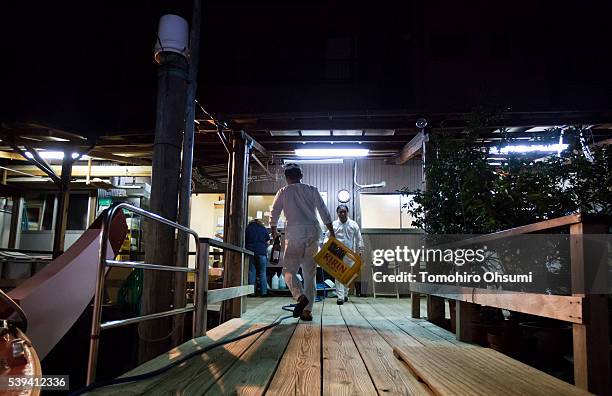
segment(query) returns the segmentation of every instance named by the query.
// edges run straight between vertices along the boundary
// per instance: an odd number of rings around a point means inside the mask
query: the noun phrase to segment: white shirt
[[[350,219],[343,223],[339,219],[333,220],[333,228],[337,239],[344,244],[349,248],[354,251],[359,252],[363,250],[364,245],[359,226],[356,222]]]
[[[270,223],[271,226],[277,226],[281,212],[284,212],[286,220],[286,227],[309,225],[319,225],[315,211],[318,211],[321,218],[324,224],[332,223],[332,218],[317,188],[308,184],[300,183],[294,183],[281,188],[277,193],[273,202]]]

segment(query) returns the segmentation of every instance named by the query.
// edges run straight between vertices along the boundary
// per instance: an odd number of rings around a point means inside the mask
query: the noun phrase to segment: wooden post
[[[54,230],[53,251],[53,258],[57,257],[63,253],[67,222],[70,191],[70,183],[72,171],[72,166],[74,161],[67,150],[62,161],[62,167],[59,185],[57,218]]]
[[[90,183],[91,172],[92,160],[91,158],[88,158],[87,163],[87,168],[86,181],[86,185],[89,185]]]
[[[432,295],[427,295],[427,320],[439,326],[443,326],[445,317],[445,300],[444,298]]]
[[[155,139],[152,168],[150,211],[170,220],[177,220],[177,211],[181,155],[181,145],[185,112],[187,80],[187,59],[178,53],[164,51],[159,54],[157,106]],[[173,273],[166,271],[146,271],[144,278],[141,311],[142,315],[173,309],[174,304]],[[145,262],[154,264],[175,265],[175,229],[154,221],[146,221],[145,226]],[[144,362],[170,349],[173,323],[173,319],[168,317],[140,323],[141,342],[139,350],[139,362]]]
[[[195,120],[195,105],[197,86],[201,16],[201,0],[193,0],[190,40],[189,79],[187,89],[186,100],[185,129],[182,148],[181,181],[179,197],[178,223],[187,227],[190,227],[190,212],[192,175]],[[183,232],[178,232],[177,266],[188,266],[189,241],[193,237]],[[175,307],[183,307],[186,303],[186,273],[175,273]],[[172,339],[173,346],[181,344],[184,340],[184,315],[176,315],[174,319],[174,331]],[[207,263],[207,259],[202,262]]]
[[[473,327],[472,323],[474,315],[474,310],[475,304],[462,301],[456,300],[455,306],[456,324],[456,336],[457,340],[467,342],[473,342]]]
[[[596,277],[599,261],[597,255],[602,249],[593,249],[586,245],[590,242],[584,238],[584,234],[604,234],[608,231],[604,224],[587,224],[582,222],[570,226],[570,243],[572,290],[573,295],[584,297],[584,324],[573,324],[573,344],[574,378],[575,385],[598,395],[610,395],[612,387],[610,377],[610,354],[608,297],[603,290],[592,290],[591,288],[595,281],[599,282],[603,279]]]
[[[225,242],[244,248],[246,221],[246,211],[249,162],[249,143],[241,133],[233,136],[231,142],[232,150],[231,157],[232,170],[228,177],[228,185],[231,181],[230,199],[229,203],[226,195],[226,205],[229,205],[224,237]],[[242,286],[244,264],[242,260],[242,254],[226,251],[224,255],[224,287]],[[236,298],[222,302],[221,320],[224,321],[241,316],[242,306],[242,298]]]
[[[419,135],[422,135],[421,140],[422,147],[421,150],[421,159],[422,181],[423,190],[427,190],[427,180],[426,176],[425,169],[426,154],[429,147],[429,139],[424,129],[422,129]],[[411,313],[412,318],[420,318],[420,301],[421,297],[419,293],[412,292],[411,295],[412,312]],[[418,264],[412,267],[411,270],[412,273],[416,273],[417,279],[419,276],[418,272],[422,269],[419,262]],[[428,319],[430,318],[430,314],[429,309],[430,305],[429,302],[430,300],[428,296],[427,313]],[[427,264],[425,261],[425,265],[427,268]]]
[[[411,303],[411,317],[416,319],[420,319],[421,315],[420,308],[421,296],[419,292],[410,291]],[[418,280],[418,274],[421,269],[421,260],[413,266],[411,266],[410,271],[411,273],[416,275]],[[409,291],[411,285],[409,283]]]

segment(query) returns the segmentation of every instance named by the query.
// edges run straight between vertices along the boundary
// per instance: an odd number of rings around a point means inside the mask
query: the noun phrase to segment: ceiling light
[[[492,154],[524,153],[539,152],[559,152],[565,150],[570,145],[566,144],[553,144],[545,145],[539,144],[537,145],[509,145],[501,148],[495,147],[491,147],[490,152]]]
[[[64,153],[59,151],[37,151],[37,153],[41,158],[46,159],[63,159],[64,157]],[[75,152],[74,151],[71,155],[72,158],[75,159],[79,157],[79,154]],[[33,156],[30,152],[26,151],[25,153],[26,157],[31,158],[33,158]],[[90,156],[84,155],[79,159],[88,159],[89,157]]]
[[[362,130],[333,130],[332,133],[333,136],[361,136],[363,132]]]
[[[369,149],[340,148],[314,148],[312,149],[295,149],[295,154],[300,157],[328,157],[337,158],[360,157],[366,157],[369,153]]]
[[[301,164],[343,164],[344,162],[342,158],[332,158],[330,159],[286,159],[284,160],[284,164],[290,163]]]
[[[331,136],[331,131],[329,130],[302,130],[301,132],[302,136]]]

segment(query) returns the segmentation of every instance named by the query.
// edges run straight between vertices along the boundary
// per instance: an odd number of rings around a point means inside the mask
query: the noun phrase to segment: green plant
[[[591,147],[592,161],[584,155],[579,138],[580,132],[584,130],[579,126],[567,129],[563,135],[570,147],[561,154],[541,159],[523,155],[509,155],[503,165],[495,167],[488,164],[489,149],[481,144],[482,130],[491,117],[473,116],[469,124],[466,133],[459,137],[442,132],[433,134],[430,138],[430,152],[425,169],[427,184],[427,190],[410,191],[406,189],[399,190],[407,194],[414,194],[414,199],[407,211],[416,219],[413,224],[431,234],[473,234],[488,233],[578,212],[612,214],[612,150],[607,146]],[[542,139],[558,138],[559,131],[552,130]],[[504,134],[503,144],[509,144],[513,142],[510,134]]]

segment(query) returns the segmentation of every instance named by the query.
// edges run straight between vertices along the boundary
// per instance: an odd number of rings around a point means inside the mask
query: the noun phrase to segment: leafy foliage
[[[475,234],[488,233],[578,212],[612,214],[612,149],[608,146],[590,147],[592,162],[583,152],[579,137],[583,127],[577,126],[564,131],[564,140],[571,146],[559,156],[555,155],[536,159],[534,155],[509,155],[502,165],[495,167],[486,162],[490,150],[482,144],[483,129],[491,120],[492,116],[476,113],[471,117],[466,133],[460,137],[442,132],[431,135],[429,152],[425,169],[428,189],[412,191],[403,188],[402,193],[415,195],[408,212],[417,219],[412,224],[431,234]],[[559,138],[560,130],[552,130],[541,135],[541,140]],[[502,145],[516,143],[509,133],[502,132]]]

